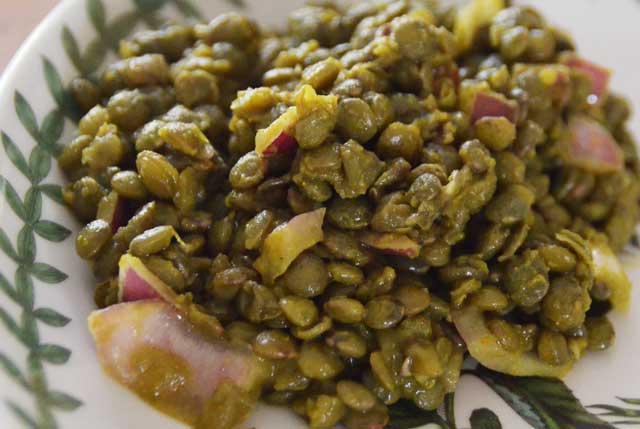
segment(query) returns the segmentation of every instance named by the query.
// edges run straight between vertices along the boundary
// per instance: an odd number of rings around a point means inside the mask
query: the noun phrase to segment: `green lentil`
[[[111,187],[120,195],[126,198],[137,200],[143,200],[148,196],[147,191],[140,177],[136,172],[130,171],[122,171],[115,174],[111,179]]]
[[[343,417],[346,411],[344,404],[338,397],[326,395],[319,395],[318,397],[308,401],[307,406],[307,412],[311,429],[312,428],[331,428]]]
[[[143,183],[150,192],[157,197],[163,199],[169,199],[173,197],[176,191],[179,175],[176,169],[162,155],[149,151],[143,151],[137,156],[136,165]]]
[[[541,334],[538,343],[537,350],[538,354],[542,360],[556,366],[566,363],[570,358],[569,352],[566,339],[562,334],[548,330],[544,330]]]
[[[298,364],[303,374],[309,378],[321,380],[330,379],[334,377],[343,370],[344,365],[340,359],[336,356],[332,350],[316,343],[308,342],[303,344],[300,351],[300,356],[298,360]]]
[[[375,116],[367,103],[360,99],[356,98],[349,98],[339,102],[338,111],[337,126],[346,139],[353,139],[359,142],[364,143],[371,139],[377,131]]]
[[[98,219],[85,226],[78,234],[76,238],[76,250],[79,256],[85,259],[93,259],[99,253],[102,248],[110,239],[112,235],[112,230],[111,225],[103,220]]]
[[[365,412],[373,408],[376,404],[376,398],[368,389],[361,384],[345,380],[337,383],[336,390],[338,396],[346,406],[356,411]]]
[[[292,334],[296,337],[302,340],[311,340],[316,338],[322,335],[327,332],[332,328],[333,324],[332,319],[324,315],[318,323],[307,328],[296,327],[292,328]]]
[[[361,322],[365,316],[365,307],[359,300],[339,296],[329,299],[324,305],[324,310],[330,317],[340,323],[351,324]]]
[[[385,297],[380,297],[369,301],[366,307],[366,314],[364,321],[366,325],[374,329],[386,329],[396,325],[401,321],[405,314],[405,309],[403,305],[392,299]]]
[[[515,141],[516,135],[516,129],[514,124],[504,117],[484,117],[475,123],[475,132],[477,137],[484,145],[493,150],[500,151],[506,149]]]
[[[145,231],[141,234],[137,236],[131,241],[129,249],[130,253],[137,256],[147,256],[160,252],[168,247],[172,239],[177,235],[172,226],[159,226]]]
[[[321,294],[329,283],[329,276],[324,262],[317,256],[310,254],[303,254],[295,260],[285,274],[283,278],[286,287],[292,292],[302,297],[313,297]]]
[[[318,319],[318,311],[315,305],[311,300],[295,296],[288,296],[280,299],[279,304],[284,314],[293,324],[302,328],[306,328],[315,323]]]
[[[336,349],[339,354],[348,358],[361,358],[367,353],[367,345],[366,340],[354,332],[348,331],[336,331],[334,334],[327,338],[327,344]]]
[[[585,326],[587,330],[588,344],[589,350],[595,351],[599,351],[607,349],[612,346],[615,341],[615,331],[610,321],[605,317],[600,317],[598,318],[591,318],[587,320]]]
[[[297,355],[296,347],[292,339],[287,335],[280,331],[270,330],[272,331],[264,331],[258,334],[252,341],[253,350],[257,355],[267,359],[272,359],[276,360],[281,359],[291,359],[296,357]]]

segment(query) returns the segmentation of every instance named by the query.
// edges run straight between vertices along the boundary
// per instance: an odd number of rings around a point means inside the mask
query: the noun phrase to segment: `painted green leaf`
[[[37,322],[36,320],[29,311],[23,311],[21,315],[21,324],[22,332],[25,342],[30,349],[37,347],[40,341],[40,337]]]
[[[183,15],[190,18],[194,18],[199,20],[203,20],[203,15],[199,9],[189,0],[174,0],[174,4]]]
[[[34,315],[37,319],[46,324],[50,326],[57,327],[61,327],[65,326],[69,323],[71,319],[50,308],[39,308],[34,311]]]
[[[46,150],[39,146],[35,146],[32,151],[29,160],[29,168],[31,172],[31,176],[34,184],[38,184],[48,175],[51,168],[51,158],[49,154]]]
[[[0,274],[0,290],[1,290],[10,298],[14,301],[18,301],[18,298],[16,293],[14,289],[5,276],[1,273]]]
[[[154,11],[151,11],[147,12],[141,11],[140,18],[148,27],[153,28],[157,28],[161,27],[162,23],[164,22],[162,18],[157,15]]]
[[[64,108],[68,100],[67,97],[68,95],[65,89],[60,76],[57,70],[48,58],[43,57],[43,68],[48,87],[50,92],[54,98],[56,102],[59,107]]]
[[[82,58],[85,69],[85,73],[89,75],[97,71],[100,67],[104,61],[107,53],[108,49],[103,40],[98,38],[91,41],[86,47]]]
[[[56,408],[61,409],[67,411],[72,411],[76,409],[82,405],[82,401],[81,401],[70,395],[63,392],[53,391],[49,391],[47,395],[47,400],[48,404]]]
[[[26,222],[29,220],[26,214],[26,211],[22,202],[14,187],[6,179],[2,178],[2,186],[4,190],[5,197],[8,203],[16,215]]]
[[[62,195],[62,187],[58,185],[54,184],[42,184],[38,185],[38,189],[42,191],[46,195],[50,198],[58,203],[63,205],[65,204]]]
[[[38,353],[39,344],[31,349],[27,357],[27,374],[31,385],[34,390],[39,393],[44,392],[48,389],[43,364]]]
[[[14,281],[15,281],[16,293],[20,303],[24,309],[31,310],[33,309],[34,301],[34,288],[32,280],[29,274],[23,266],[20,266],[16,271]]]
[[[23,175],[27,177],[29,176],[29,172],[27,163],[23,155],[19,149],[8,135],[3,132],[1,134],[2,142],[5,152],[12,163]]]
[[[29,220],[29,222],[33,223],[38,221],[41,215],[42,211],[42,194],[37,188],[33,187],[29,188],[25,195],[24,205],[26,214]]]
[[[37,278],[42,281],[46,283],[54,284],[59,283],[67,279],[68,276],[66,274],[54,267],[45,263],[35,263],[28,268],[32,274]]]
[[[43,344],[38,347],[38,356],[44,360],[50,363],[55,364],[63,364],[67,362],[71,354],[70,350],[64,347],[58,345],[52,344]]]
[[[101,0],[87,0],[87,11],[93,25],[96,30],[100,33],[104,33],[106,26],[106,20],[105,9],[103,4]]]
[[[15,110],[19,119],[25,128],[33,138],[37,141],[39,138],[39,131],[36,118],[34,113],[31,107],[27,101],[20,92],[16,91],[14,95],[14,104]]]
[[[0,249],[8,256],[16,262],[19,258],[10,240],[2,228],[0,228]]]
[[[13,317],[6,312],[1,306],[0,309],[0,320],[4,325],[6,329],[24,344],[28,346],[30,345],[23,334],[17,322],[13,318]]]
[[[48,89],[59,108],[51,111],[43,118],[40,126],[31,105],[19,91],[14,93],[14,108],[20,122],[37,144],[27,159],[20,149],[5,132],[0,133],[4,151],[11,162],[32,184],[22,199],[10,182],[0,175],[0,186],[8,204],[24,224],[17,234],[15,248],[6,232],[0,227],[0,249],[18,264],[14,279],[14,287],[0,272],[0,290],[22,308],[19,316],[13,316],[0,306],[0,323],[28,349],[26,372],[22,373],[16,364],[0,352],[0,366],[15,382],[31,392],[35,401],[36,418],[17,404],[7,401],[8,409],[27,427],[39,429],[58,429],[52,410],[57,409],[71,411],[82,405],[79,400],[63,392],[49,390],[42,362],[64,365],[69,359],[71,351],[64,347],[54,344],[40,344],[39,322],[55,327],[61,327],[69,324],[69,318],[50,308],[39,308],[34,311],[35,294],[32,276],[45,283],[60,283],[68,276],[48,263],[35,262],[36,250],[35,233],[50,241],[62,241],[70,235],[70,230],[54,222],[40,220],[43,202],[42,193],[58,202],[63,203],[61,186],[50,184],[38,185],[51,171],[51,157],[60,154],[63,148],[60,142],[65,127],[65,116],[77,121],[80,114],[77,104],[63,83],[60,75],[51,61],[43,57],[43,70]],[[83,67],[82,55],[77,41],[69,28],[65,26],[61,33],[63,46],[71,61],[80,71]],[[106,27],[104,8],[100,0],[93,0],[93,5],[90,9],[91,16],[97,27]]]
[[[46,115],[43,120],[40,132],[41,137],[46,144],[47,148],[59,141],[62,136],[64,129],[64,116],[58,109],[54,109]]]
[[[506,401],[509,406],[531,425],[536,429],[616,429],[595,415],[588,412],[571,391],[561,380],[536,377],[512,377],[479,367],[474,373]]]
[[[230,3],[236,6],[237,7],[241,8],[245,8],[245,4],[244,0],[226,0]]]
[[[66,89],[57,70],[48,58],[43,57],[43,69],[48,88],[56,103],[64,114],[76,122],[79,120],[80,114],[79,109],[73,98]]]
[[[62,154],[66,146],[63,144],[59,142],[57,142],[47,147],[47,149],[52,157],[56,159]]]
[[[636,409],[614,406],[612,405],[598,404],[591,407],[595,408],[605,411],[599,414],[601,415],[606,416],[622,417],[631,418],[640,418],[640,410]]]
[[[455,407],[455,392],[445,394],[444,408],[446,420],[454,429],[456,428]]]
[[[134,0],[134,2],[137,7],[141,12],[146,13],[153,12],[158,10],[163,7],[167,2],[167,0]]]
[[[390,419],[388,424],[384,429],[411,429],[431,423],[439,425],[441,429],[452,429],[447,422],[442,419],[436,411],[429,411],[423,410],[415,406],[412,402],[406,400],[402,400],[389,407],[389,415]]]
[[[43,402],[41,402],[38,410],[39,412],[39,429],[57,429],[59,428],[56,422],[52,412],[51,408],[46,406]]]
[[[35,232],[40,236],[45,239],[49,241],[56,242],[61,242],[65,240],[71,233],[71,231],[63,226],[54,222],[45,220],[42,220],[35,223],[34,228]]]
[[[121,14],[115,18],[110,25],[106,36],[109,42],[111,49],[117,52],[120,40],[124,39],[132,33],[138,23],[139,15],[134,11]]]
[[[619,419],[612,422],[614,424],[623,425],[621,424],[630,425],[640,425],[640,409],[636,408],[622,407],[613,405],[601,404],[597,404],[589,407],[600,411],[598,415]],[[626,404],[638,406],[640,405],[640,399],[618,398],[618,399]]]
[[[83,73],[83,64],[78,44],[74,36],[68,27],[65,25],[62,30],[61,35],[62,44],[64,49],[67,56],[78,72]]]
[[[7,406],[12,412],[27,428],[32,429],[41,429],[36,422],[34,418],[29,415],[28,412],[18,405],[11,401],[6,401]]]
[[[470,418],[471,429],[502,429],[502,426],[498,417],[494,412],[486,408],[481,408],[473,411]]]
[[[28,263],[32,263],[35,259],[36,250],[35,243],[35,238],[33,233],[33,229],[28,225],[24,225],[21,229],[18,234],[17,241],[17,250],[18,254],[22,261]]]
[[[0,366],[4,371],[7,375],[24,388],[29,389],[29,385],[27,380],[15,363],[6,355],[0,352]]]

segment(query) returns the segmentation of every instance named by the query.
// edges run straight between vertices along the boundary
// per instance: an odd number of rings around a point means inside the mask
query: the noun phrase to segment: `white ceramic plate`
[[[75,129],[68,107],[64,86],[77,74],[98,68],[112,57],[110,41],[165,18],[183,19],[193,11],[187,6],[195,4],[205,18],[238,7],[230,0],[68,0],[62,2],[36,30],[16,56],[0,82],[0,126],[3,147],[0,151],[0,170],[4,191],[0,198],[0,346],[0,424],[1,428],[75,429],[79,428],[106,429],[137,428],[174,429],[182,426],[157,413],[101,373],[85,321],[93,308],[92,291],[94,282],[84,263],[75,255],[71,234],[78,226],[58,200],[63,180],[53,158],[60,145],[70,141]],[[637,110],[640,105],[640,81],[637,77],[640,66],[640,0],[540,0],[531,2],[544,11],[550,20],[573,33],[584,56],[614,69],[613,89],[630,97]],[[527,383],[498,379],[498,388],[513,408],[476,376],[465,376],[456,393],[455,415],[459,428],[468,428],[471,411],[485,407],[496,414],[504,428],[592,429],[610,427],[585,412],[562,385],[531,380]],[[626,404],[616,398],[640,398],[640,329],[640,267],[631,251],[623,257],[636,286],[630,315],[613,315],[619,342],[608,352],[590,355],[580,362],[565,382],[584,405],[606,404],[638,410],[640,403]],[[282,24],[287,13],[302,1],[245,0],[245,12],[267,24]],[[304,428],[304,424],[286,411],[262,407],[247,425],[259,429]],[[640,423],[640,410],[623,417],[605,417],[608,421],[623,420]],[[489,417],[482,428],[500,428]],[[637,115],[631,125],[638,136]]]

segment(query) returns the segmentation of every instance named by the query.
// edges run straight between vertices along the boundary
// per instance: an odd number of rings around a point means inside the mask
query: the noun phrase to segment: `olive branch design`
[[[640,399],[623,398],[619,397],[617,399],[627,405],[635,406],[635,408],[616,406],[612,405],[600,404],[593,405],[588,408],[591,408],[600,410],[599,415],[604,416],[611,419],[616,418],[616,420],[611,423],[619,425],[636,425],[640,424]]]
[[[22,197],[6,177],[0,175],[0,187],[9,206],[23,224],[15,239],[15,246],[5,230],[0,227],[0,250],[17,265],[11,282],[4,273],[0,273],[0,289],[20,310],[19,320],[15,318],[5,309],[0,306],[0,320],[9,333],[28,350],[27,361],[23,369],[4,352],[0,350],[0,366],[13,381],[33,396],[35,403],[35,415],[18,404],[7,399],[6,404],[13,413],[27,428],[52,429],[57,428],[53,410],[72,411],[83,403],[70,394],[49,388],[45,372],[45,364],[62,365],[68,361],[71,354],[70,350],[60,345],[43,342],[39,330],[39,322],[58,329],[66,326],[71,319],[51,308],[35,306],[35,280],[45,284],[55,285],[64,281],[68,275],[58,269],[38,259],[35,235],[52,242],[63,242],[72,232],[60,224],[42,218],[43,195],[62,203],[60,186],[44,182],[52,167],[52,160],[60,149],[59,142],[64,129],[64,117],[57,108],[48,113],[39,125],[32,108],[20,92],[16,91],[14,97],[14,108],[19,121],[36,143],[27,159],[9,135],[2,131],[0,138],[6,155],[16,169],[29,181],[29,186]]]
[[[515,377],[492,371],[479,365],[473,369],[463,370],[464,375],[477,377],[504,400],[516,413],[534,429],[616,429],[613,425],[603,420],[599,416],[588,411],[561,380],[541,377]],[[408,401],[402,401],[390,407],[391,421],[387,427],[391,429],[408,429],[435,422],[441,429],[463,429],[464,426],[457,425],[454,413],[454,393],[445,396],[444,417],[440,416],[437,411],[421,410]],[[471,429],[502,429],[503,427],[497,415],[487,408],[473,410],[469,419]],[[625,409],[603,405],[597,405],[592,408],[599,408],[610,412],[603,415],[640,419],[640,410]],[[628,400],[624,402],[640,406],[640,400]],[[629,420],[613,422],[613,424],[631,424]]]

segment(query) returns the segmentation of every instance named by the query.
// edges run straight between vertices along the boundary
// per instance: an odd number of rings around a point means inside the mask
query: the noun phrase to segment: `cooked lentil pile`
[[[346,9],[326,1],[292,12],[285,32],[268,31],[236,12],[220,15],[207,24],[169,26],[120,42],[121,59],[94,80],[78,79],[71,84],[78,103],[85,111],[76,137],[58,160],[71,182],[63,197],[85,226],[77,237],[77,253],[89,262],[97,279],[96,302],[101,309],[128,300],[122,258],[134,258],[190,310],[189,318],[204,320],[235,349],[253,350],[262,374],[255,388],[268,403],[289,405],[314,427],[381,428],[388,422],[387,407],[404,398],[427,410],[436,409],[456,387],[467,352],[486,367],[514,375],[563,376],[585,352],[607,349],[615,340],[607,310],[628,306],[630,285],[615,256],[632,238],[638,218],[640,188],[638,159],[633,139],[624,128],[630,112],[625,100],[608,92],[609,71],[578,56],[570,39],[529,7],[506,7],[500,0],[478,0],[462,9],[439,10],[416,1],[365,2]],[[251,407],[230,384],[223,384],[207,407],[208,427],[233,427]]]

